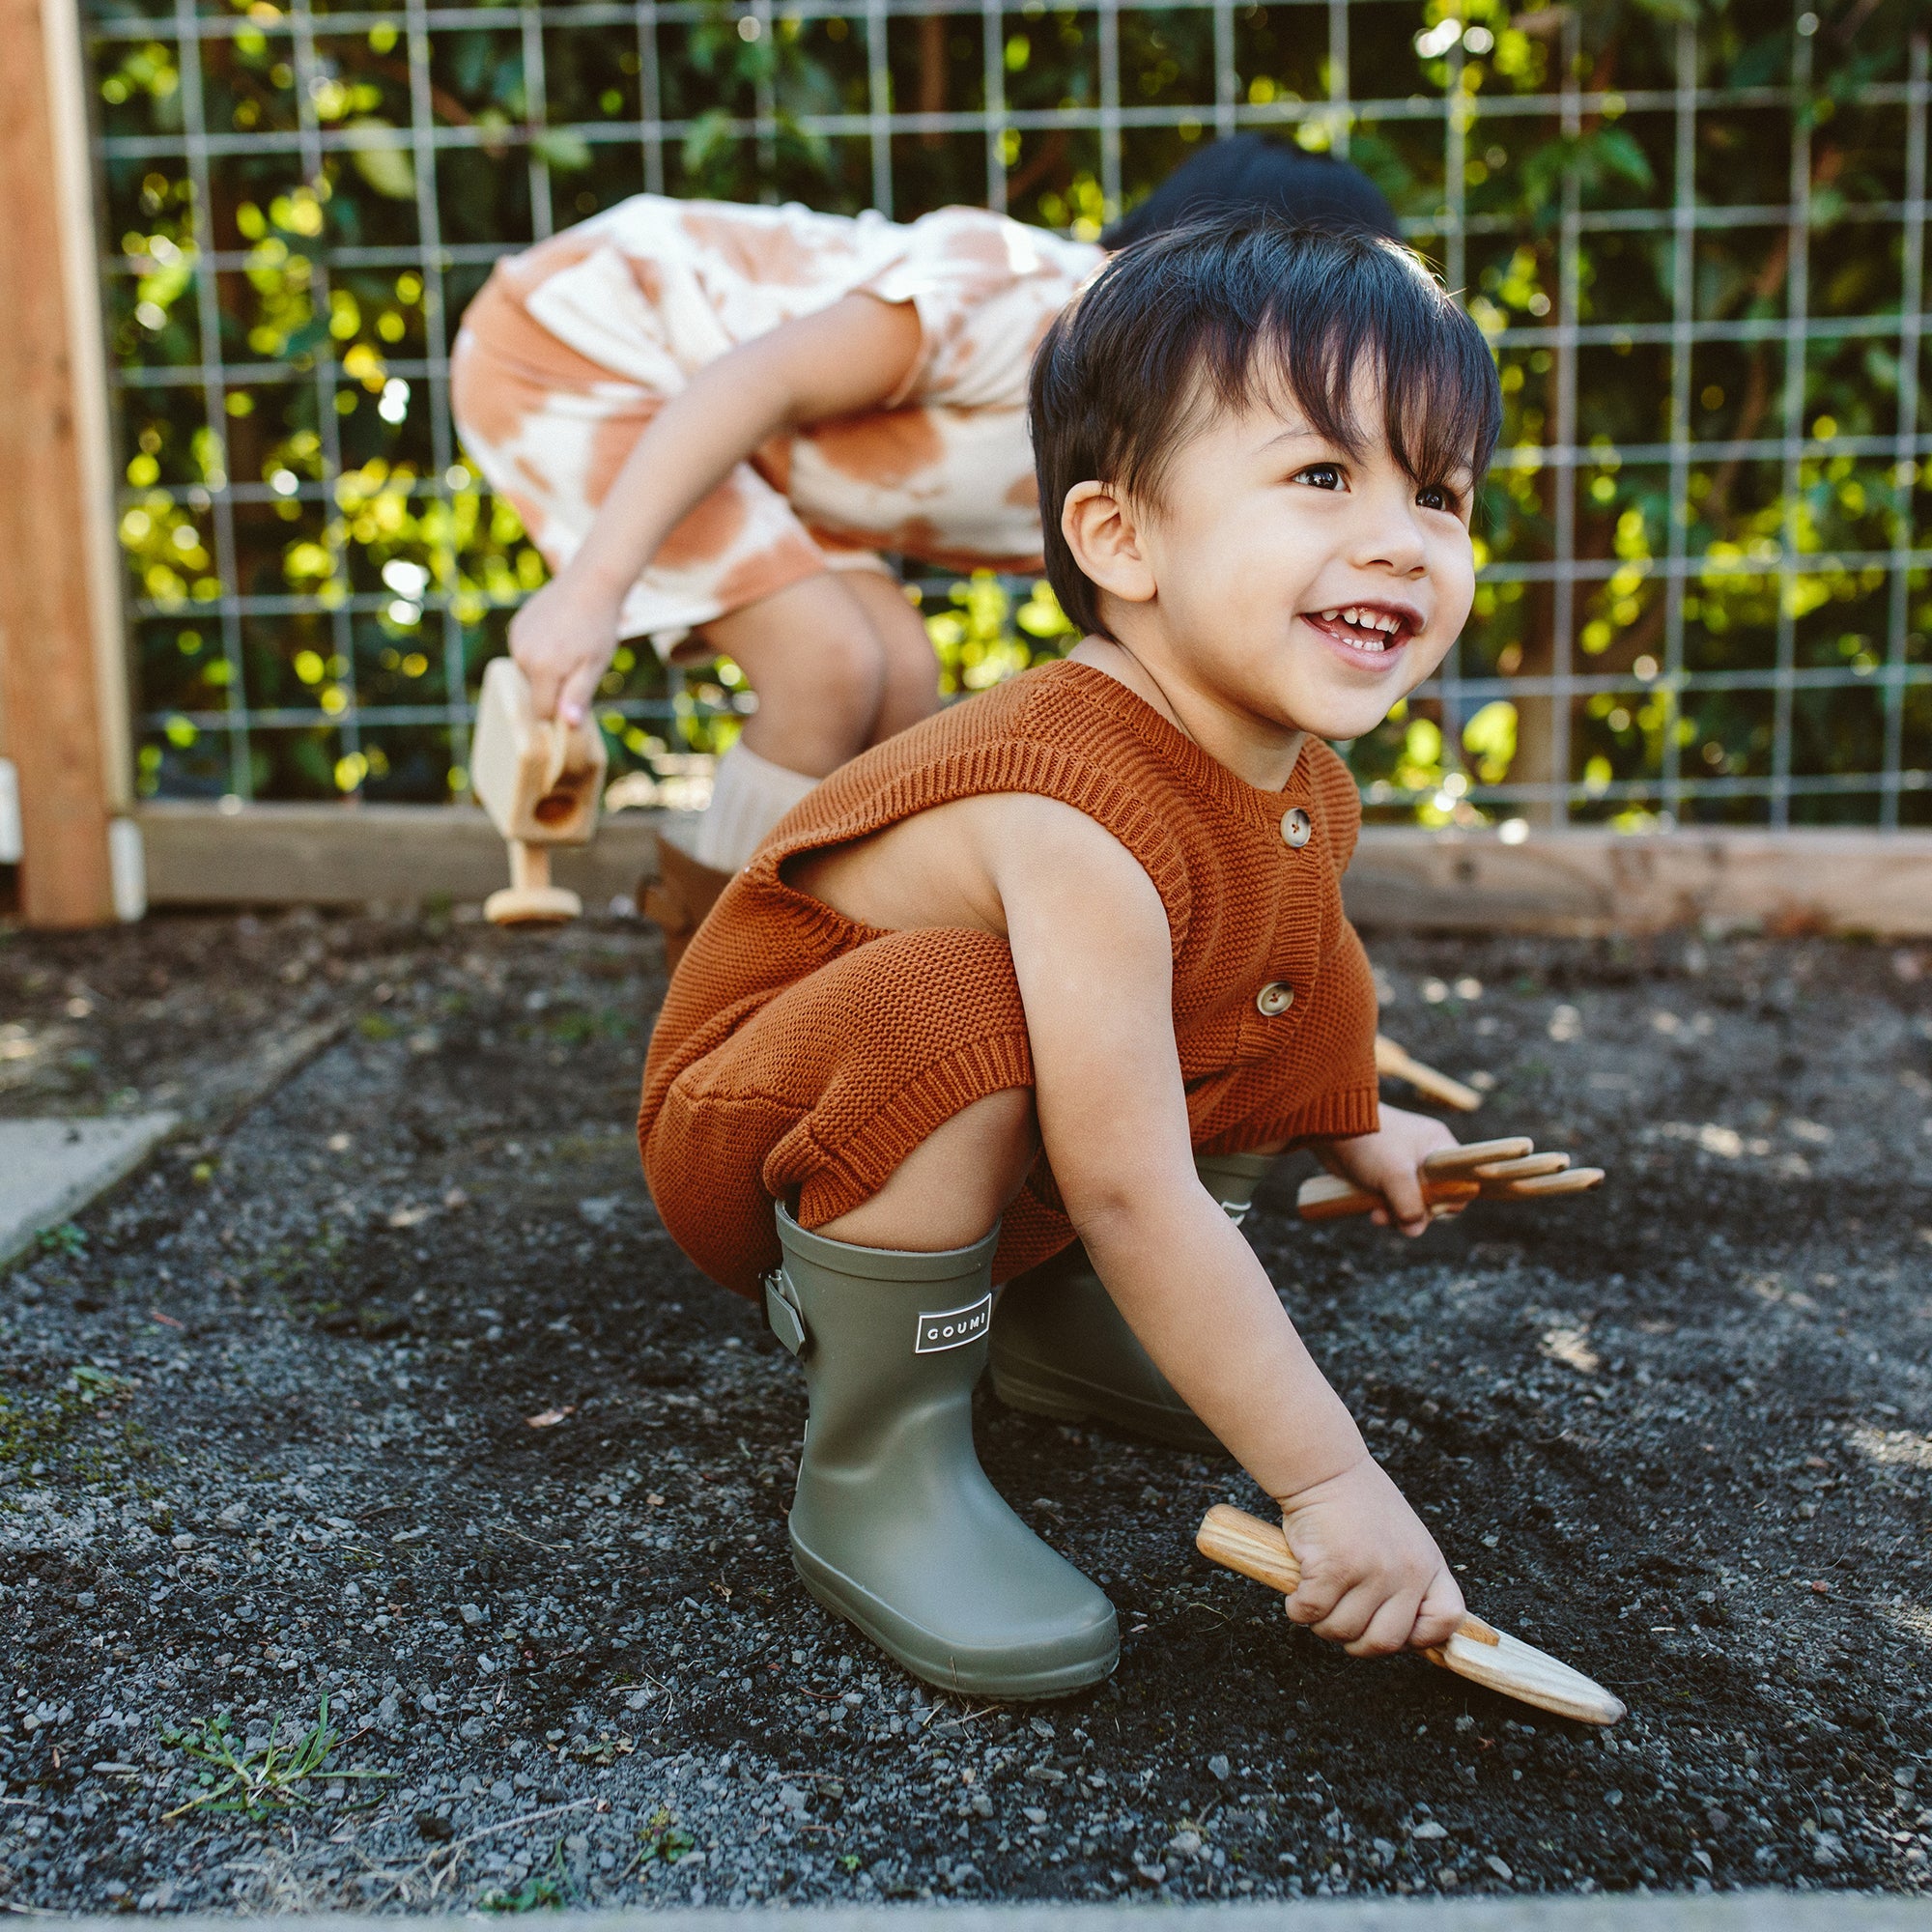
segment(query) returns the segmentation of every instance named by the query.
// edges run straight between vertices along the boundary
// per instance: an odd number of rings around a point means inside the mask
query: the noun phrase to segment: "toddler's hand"
[[[1380,1197],[1388,1205],[1374,1211],[1376,1225],[1395,1225],[1410,1237],[1420,1235],[1429,1225],[1430,1211],[1424,1201],[1419,1172],[1423,1158],[1440,1149],[1456,1145],[1455,1136],[1437,1120],[1382,1104],[1379,1110],[1380,1127],[1373,1134],[1317,1145],[1315,1151],[1329,1170]]]
[[[1433,1538],[1381,1467],[1367,1455],[1341,1474],[1280,1500],[1285,1536],[1301,1568],[1301,1584],[1288,1602],[1289,1616],[1358,1657],[1386,1655],[1407,1646],[1423,1649],[1447,1641],[1465,1614],[1462,1593]]]
[[[533,709],[538,719],[555,718],[574,728],[588,717],[591,698],[615,651],[620,605],[601,590],[578,583],[567,570],[533,595],[515,614],[508,630],[512,656],[530,683]]]

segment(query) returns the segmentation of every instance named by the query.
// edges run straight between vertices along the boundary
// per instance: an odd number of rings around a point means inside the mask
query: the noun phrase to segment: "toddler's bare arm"
[[[865,411],[893,394],[906,377],[920,345],[920,326],[913,305],[856,294],[739,346],[698,371],[684,390],[666,404],[637,442],[611,484],[581,550],[561,573],[521,609],[510,629],[513,653],[529,677],[536,714],[580,723],[615,646],[618,609],[630,586],[678,523],[743,460],[783,428]]]
[[[1039,1130],[1061,1194],[1100,1276],[1137,1336],[1183,1398],[1282,1506],[1305,1576],[1293,1611],[1321,1632],[1366,1653],[1444,1640],[1462,1610],[1460,1596],[1433,1541],[1369,1454],[1352,1420],[1309,1355],[1252,1250],[1195,1177],[1172,1013],[1171,938],[1158,892],[1123,846],[1084,815],[1049,800],[1009,799],[1006,835],[986,853],[1002,900],[1033,1045]]]

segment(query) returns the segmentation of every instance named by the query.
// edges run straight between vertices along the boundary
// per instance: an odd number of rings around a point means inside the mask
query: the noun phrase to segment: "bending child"
[[[1049,1696],[1103,1677],[1118,1656],[1115,1614],[1103,1594],[1023,1525],[985,1481],[971,1444],[970,1395],[990,1349],[1018,1366],[1003,1392],[1169,1435],[1178,1417],[1212,1434],[1276,1501],[1303,1576],[1291,1613],[1359,1656],[1444,1641],[1463,1608],[1448,1566],[1314,1362],[1235,1221],[1270,1155],[1299,1144],[1378,1195],[1406,1234],[1427,1226],[1417,1165],[1451,1137],[1437,1122],[1377,1104],[1374,983],[1339,893],[1360,822],[1354,782],[1323,740],[1364,734],[1435,668],[1466,619],[1474,587],[1469,507],[1498,433],[1499,387],[1482,336],[1408,252],[1390,242],[1259,224],[1172,232],[1118,255],[1047,332],[1031,373],[1032,420],[1052,584],[1086,635],[1069,658],[971,699],[854,759],[789,814],[725,891],[672,979],[647,1062],[639,1129],[645,1172],[665,1226],[705,1273],[765,1306],[806,1369],[810,1418],[790,1523],[795,1562],[810,1590],[921,1677],[976,1695]],[[1068,1293],[1064,1255],[1076,1240],[1105,1292]]]

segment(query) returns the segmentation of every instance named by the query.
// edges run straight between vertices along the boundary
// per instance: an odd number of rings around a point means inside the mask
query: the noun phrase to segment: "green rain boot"
[[[1226,1453],[1213,1434],[1196,1417],[1141,1347],[1078,1243],[1009,1283],[1002,1292],[993,1322],[990,1350],[994,1392],[1011,1407],[1069,1422],[1091,1418],[1173,1446],[1211,1454]],[[1273,1155],[1238,1153],[1197,1156],[1196,1169],[1204,1184],[1237,1227],[1246,1215],[1260,1181],[1275,1160]]]
[[[990,1272],[998,1230],[970,1248],[924,1254],[862,1248],[804,1231],[781,1205],[776,1215],[784,1263],[766,1279],[766,1309],[774,1333],[804,1363],[809,1400],[808,1425],[789,1527],[795,1566],[811,1595],[916,1675],[952,1692],[989,1698],[1038,1698],[1065,1694],[1106,1677],[1119,1660],[1118,1619],[1105,1594],[1028,1529],[991,1486],[978,1462],[972,1435],[971,1393],[985,1364],[991,1311]]]

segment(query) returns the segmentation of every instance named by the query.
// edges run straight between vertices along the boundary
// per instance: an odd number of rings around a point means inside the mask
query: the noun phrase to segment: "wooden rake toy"
[[[1525,1704],[1584,1723],[1609,1726],[1625,1716],[1625,1704],[1588,1677],[1536,1648],[1497,1631],[1473,1615],[1467,1615],[1448,1642],[1423,1653],[1436,1665]],[[1212,1561],[1291,1596],[1300,1583],[1300,1568],[1280,1528],[1222,1503],[1208,1510],[1196,1537],[1198,1548]]]
[[[578,894],[551,883],[550,848],[588,843],[596,827],[608,754],[595,722],[574,728],[535,717],[527,681],[512,660],[500,657],[486,666],[471,748],[471,787],[509,849],[512,884],[485,900],[485,917],[494,923],[555,923],[578,917],[582,909]]]
[[[1600,1167],[1572,1167],[1569,1154],[1558,1151],[1536,1152],[1532,1139],[1520,1136],[1459,1145],[1428,1155],[1421,1167],[1423,1196],[1433,1214],[1455,1212],[1476,1199],[1541,1200],[1586,1192],[1600,1185],[1605,1175]],[[1343,1178],[1324,1174],[1304,1180],[1296,1198],[1300,1218],[1313,1222],[1366,1214],[1384,1204],[1378,1196]]]

